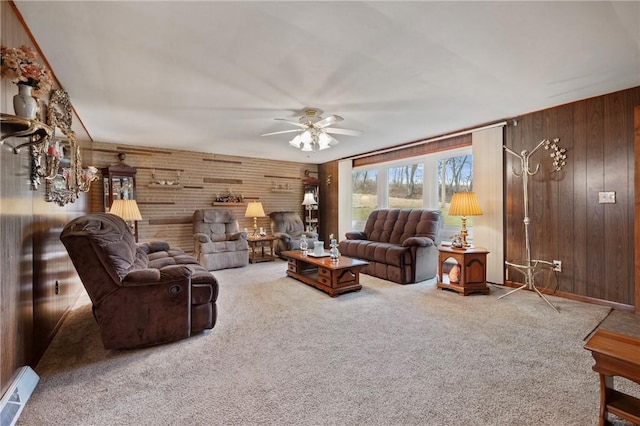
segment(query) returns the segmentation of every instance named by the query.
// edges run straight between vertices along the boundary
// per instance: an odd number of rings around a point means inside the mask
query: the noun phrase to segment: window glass
[[[363,230],[367,219],[370,213],[378,207],[377,186],[377,182],[378,170],[362,170],[356,171],[354,170],[352,174],[352,221],[354,230]]]
[[[388,168],[388,208],[395,208],[406,209],[413,208],[423,208],[423,163],[412,164]]]
[[[444,228],[442,236],[444,240],[448,239],[454,234],[460,232],[461,226],[461,216],[449,216],[448,211],[453,193],[458,192],[473,191],[473,159],[472,155],[461,155],[459,156],[449,157],[440,159],[437,163],[438,179],[438,198],[439,206],[445,218]],[[468,216],[466,224],[469,234],[467,240],[472,241],[473,216]]]

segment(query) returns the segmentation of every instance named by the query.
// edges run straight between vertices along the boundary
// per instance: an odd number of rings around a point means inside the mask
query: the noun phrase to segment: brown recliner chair
[[[247,240],[247,233],[240,231],[238,222],[230,209],[199,209],[194,212],[193,217],[194,245],[194,254],[198,262],[210,271],[244,266],[249,263],[249,248]]]
[[[120,217],[106,213],[97,213],[79,217],[69,222],[64,228],[60,237],[92,302],[94,315],[99,327],[105,349],[133,348],[165,343],[186,338],[192,334],[214,327],[217,315],[216,304],[218,293],[218,283],[214,276],[180,249],[170,247],[166,242],[156,241],[137,245],[126,223]]]
[[[271,232],[276,238],[275,253],[281,258],[285,259],[280,253],[284,251],[293,250],[300,250],[301,235],[306,235],[309,246],[312,250],[315,241],[318,241],[316,232],[306,232],[304,224],[298,213],[290,211],[280,211],[269,213],[271,225]]]

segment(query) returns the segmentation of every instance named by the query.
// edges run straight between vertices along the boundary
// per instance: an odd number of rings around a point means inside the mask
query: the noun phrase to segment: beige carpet
[[[21,425],[444,425],[597,425],[599,386],[590,353],[583,349],[584,339],[609,313],[609,308],[551,297],[561,314],[555,312],[533,293],[522,291],[501,300],[496,298],[506,290],[494,285],[490,295],[463,296],[436,289],[434,280],[405,286],[362,275],[363,290],[334,298],[285,276],[286,263],[280,261],[213,273],[220,280],[219,317],[217,326],[209,332],[172,344],[139,350],[104,351],[86,297],[74,308],[35,371],[42,377],[19,421]]]

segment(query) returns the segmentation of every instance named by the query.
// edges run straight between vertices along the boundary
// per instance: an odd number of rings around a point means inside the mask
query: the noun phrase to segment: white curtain
[[[483,211],[483,216],[474,216],[473,221],[474,244],[485,248],[490,252],[487,256],[487,281],[500,284],[504,284],[503,205],[503,127],[499,126],[478,131],[472,133],[472,147],[474,171],[473,181],[474,191],[477,195],[480,206]]]
[[[338,162],[338,210],[339,214],[338,223],[338,241],[344,239],[347,232],[352,230],[352,207],[353,203],[352,198],[352,160],[343,160]]]

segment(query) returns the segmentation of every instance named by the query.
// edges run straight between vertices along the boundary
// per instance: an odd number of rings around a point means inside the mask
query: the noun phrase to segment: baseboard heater
[[[39,380],[39,376],[28,365],[20,368],[16,378],[4,395],[0,401],[0,425],[5,426],[14,426],[27,402],[36,386]]]

